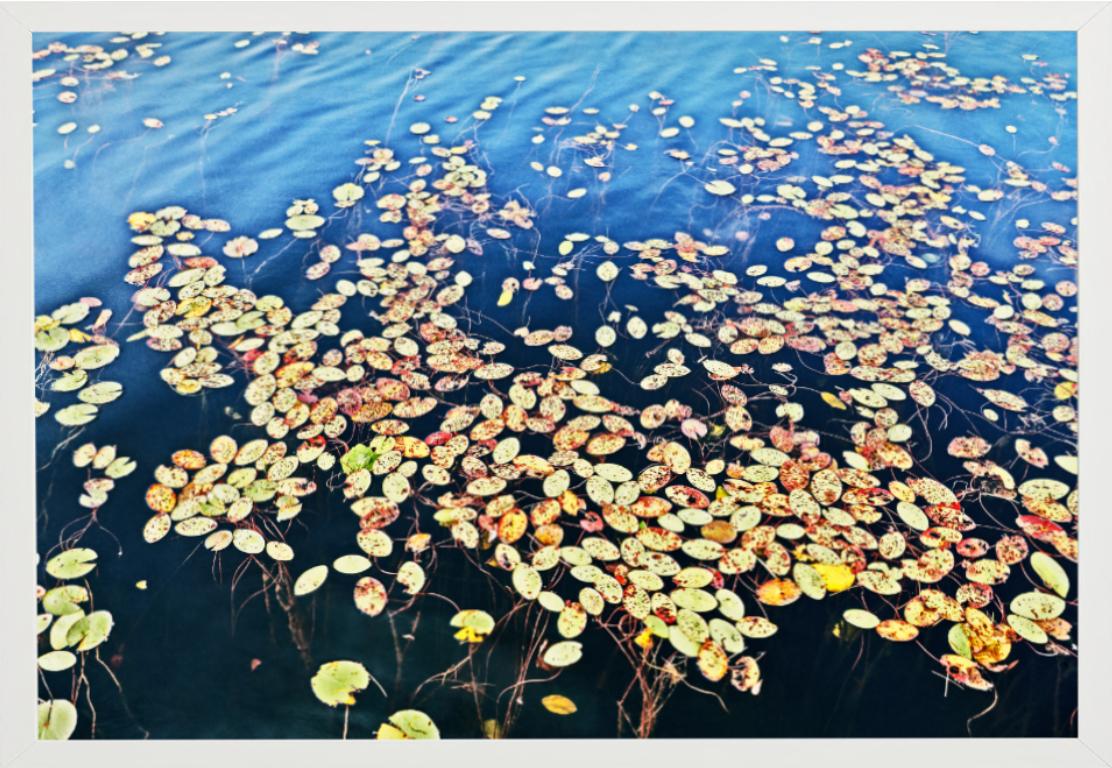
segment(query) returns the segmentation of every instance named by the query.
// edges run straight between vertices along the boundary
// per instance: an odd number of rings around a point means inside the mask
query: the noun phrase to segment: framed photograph
[[[1112,533],[1100,490],[1107,411],[1107,237],[1112,11],[1105,2],[568,2],[2,3],[4,300],[6,525],[0,568],[4,603],[1,765],[28,766],[416,760],[674,764],[694,758],[796,765],[1111,765],[1109,566],[1099,547]]]

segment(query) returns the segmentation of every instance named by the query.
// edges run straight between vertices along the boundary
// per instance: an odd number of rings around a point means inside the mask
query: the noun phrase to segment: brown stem
[[[293,642],[298,651],[306,670],[311,671],[314,665],[310,649],[310,642],[303,614],[295,599],[288,569],[283,564],[279,564],[272,577],[275,584],[275,594],[276,600],[287,616],[287,625]]]

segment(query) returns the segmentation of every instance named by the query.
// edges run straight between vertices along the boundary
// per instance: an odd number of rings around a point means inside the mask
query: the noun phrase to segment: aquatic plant
[[[36,597],[38,602],[37,633],[48,649],[38,656],[38,667],[47,691],[54,676],[45,674],[72,670],[69,698],[39,701],[38,738],[64,740],[70,738],[78,724],[78,713],[74,704],[84,692],[92,715],[91,732],[96,733],[96,710],[89,695],[91,658],[123,694],[122,689],[110,666],[100,658],[99,648],[109,637],[114,625],[112,613],[103,609],[91,610],[94,598],[87,578],[99,565],[98,553],[92,548],[77,545],[93,526],[98,525],[97,512],[106,502],[115,482],[134,471],[136,463],[127,456],[118,455],[115,446],[97,446],[87,442],[73,452],[74,467],[87,469],[89,476],[83,486],[85,493],[78,499],[81,506],[91,510],[88,519],[72,521],[82,525],[66,535],[57,552],[45,560],[44,572],[57,583],[51,588],[37,586]]]
[[[1072,216],[1077,184],[1065,167],[1035,173],[1008,159],[998,180],[970,182],[965,169],[842,100],[833,71],[785,78],[774,61],[735,70],[806,116],[805,129],[781,130],[739,99],[700,158],[692,153],[695,117],[672,114],[673,100],[653,91],[648,111],[677,176],[709,211],[742,228],[733,242],[705,234],[651,231],[622,244],[599,232],[566,232],[548,249],[549,223],[521,193],[497,188],[481,154],[481,128],[497,116],[502,98],[486,96],[457,140],[438,136],[431,116],[394,144],[368,139],[357,175],[324,195],[294,199],[275,225],[250,236],[178,204],[127,216],[136,250],[125,274],[144,328],[128,337],[167,358],[160,377],[179,396],[235,387],[250,410],[246,423],[204,445],[181,448],[154,471],[143,538],[196,537],[217,558],[237,557],[235,583],[253,573],[285,614],[292,641],[312,672],[311,605],[332,579],[349,579],[353,605],[369,621],[389,623],[399,670],[426,601],[453,607],[447,626],[421,629],[453,634],[463,656],[407,694],[416,705],[427,685],[456,683],[474,694],[477,730],[489,736],[510,735],[529,686],[543,687],[588,654],[589,633],[608,640],[628,664],[628,688],[615,693],[622,731],[649,737],[670,694],[680,686],[721,698],[762,691],[761,654],[777,652],[778,615],[799,600],[836,600],[845,605],[838,636],[917,644],[952,685],[986,691],[1021,658],[1074,654],[1070,574],[1077,560],[1075,244],[1066,224],[1016,219],[1015,260],[1003,267],[977,258],[979,206],[1008,217],[1035,199]],[[531,165],[560,199],[603,199],[625,156],[642,148],[622,141],[629,114],[608,122],[597,109],[554,105],[538,118]],[[994,79],[970,81],[933,53],[920,58],[870,51],[848,77],[870,84],[905,80],[894,96],[959,109],[991,108],[1024,88]],[[344,501],[354,546],[302,568],[296,552],[318,521],[305,519],[306,499],[317,492]],[[313,260],[303,275],[310,282],[340,275],[306,307],[250,288],[272,260],[297,247]],[[365,665],[382,649],[367,648],[364,659],[326,662],[306,683],[323,704],[350,708],[374,680]],[[457,600],[436,566],[451,551],[511,605],[502,615]],[[436,738],[439,729],[421,710],[403,709],[378,728],[378,738]],[[519,665],[504,679],[485,655],[506,637],[520,646]],[[69,549],[46,566],[69,574],[93,567],[86,550]],[[573,716],[576,702],[551,692],[537,701],[554,716]],[[578,308],[559,318],[530,309],[545,296]],[[1025,87],[1058,101],[1069,97],[1060,78]],[[43,322],[46,344],[61,335]],[[230,259],[258,269],[229,270]]]

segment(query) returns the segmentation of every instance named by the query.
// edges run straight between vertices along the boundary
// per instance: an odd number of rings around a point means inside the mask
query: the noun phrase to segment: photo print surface
[[[36,33],[34,37],[35,361],[37,492],[39,739],[470,738],[1048,737],[1077,735],[1077,88],[1075,34],[1026,32],[386,33]]]

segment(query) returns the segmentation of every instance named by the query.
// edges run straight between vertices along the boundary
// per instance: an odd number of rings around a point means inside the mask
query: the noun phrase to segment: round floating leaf
[[[545,650],[542,660],[545,665],[558,668],[572,665],[582,658],[582,644],[578,641],[569,640],[556,643]]]
[[[398,711],[390,716],[387,723],[380,726],[377,735],[377,739],[390,740],[404,739],[411,740],[423,740],[440,739],[440,734],[438,728],[429,716],[418,710],[407,709]]]
[[[577,707],[573,701],[567,697],[559,694],[551,694],[542,698],[542,705],[551,713],[564,716],[573,714],[577,711]]]
[[[110,478],[115,479],[119,479],[132,473],[137,466],[136,462],[128,457],[121,456],[112,461],[105,469],[105,475]]]
[[[385,608],[388,601],[388,596],[385,586],[376,578],[367,576],[358,580],[354,590],[354,600],[357,608],[362,612],[373,617],[379,615]]]
[[[1065,601],[1056,595],[1039,592],[1027,592],[1017,596],[1011,601],[1010,608],[1011,612],[1022,617],[1037,621],[1056,618],[1064,612],[1066,605]]]
[[[328,574],[328,565],[318,565],[310,568],[301,574],[296,580],[294,586],[294,592],[295,596],[302,596],[310,594],[319,588],[326,581]]]
[[[92,571],[96,565],[97,554],[94,550],[86,548],[75,548],[63,552],[50,559],[46,565],[47,572],[56,578],[64,580],[79,578]]]
[[[451,620],[450,625],[459,629],[454,637],[462,642],[479,643],[494,630],[495,620],[485,611],[477,609],[464,609],[455,614]]]
[[[67,634],[67,644],[72,645],[77,642],[77,651],[83,651],[90,650],[101,644],[108,638],[114,623],[111,614],[103,609],[87,615],[74,624]]]
[[[543,583],[540,575],[537,570],[530,566],[525,564],[520,564],[514,569],[511,579],[516,590],[524,597],[529,600],[536,599],[543,587]]]
[[[355,703],[354,693],[364,691],[370,683],[370,675],[362,664],[352,661],[340,660],[323,664],[311,680],[311,687],[316,697],[322,702],[333,708],[340,704],[351,705]]]
[[[103,367],[111,363],[119,356],[120,348],[115,344],[103,344],[84,348],[78,351],[74,357],[74,363],[79,369],[89,370]]]
[[[38,658],[38,664],[41,669],[48,672],[62,671],[71,667],[76,663],[77,657],[71,652],[64,650],[56,650],[45,653]]]
[[[81,426],[89,423],[95,419],[98,412],[97,406],[86,403],[79,403],[67,407],[60,410],[55,413],[55,419],[61,424],[65,426]]]
[[[351,575],[360,573],[370,568],[372,564],[370,560],[362,555],[354,554],[350,554],[339,557],[334,561],[332,566],[334,570],[340,573]]]
[[[424,586],[427,578],[424,569],[417,563],[412,561],[408,561],[400,567],[396,578],[397,582],[403,587],[407,594],[414,595],[418,594]]]
[[[59,616],[77,612],[82,610],[77,604],[89,600],[89,594],[85,587],[78,585],[64,585],[47,591],[43,597],[42,602],[43,608],[51,614]]]
[[[948,641],[952,649],[958,655],[968,659],[972,659],[972,650],[969,641],[969,637],[964,630],[962,625],[955,624],[950,627],[948,634]]]
[[[1010,613],[1007,617],[1007,623],[1020,637],[1030,642],[1037,644],[1043,644],[1047,642],[1049,638],[1045,630],[1033,620]]]
[[[866,630],[874,629],[879,625],[880,621],[876,615],[864,609],[848,609],[843,613],[843,617],[846,622],[855,627]]]
[[[58,650],[66,648],[77,643],[81,637],[81,632],[76,633],[71,642],[70,632],[76,625],[84,619],[85,615],[83,609],[60,617],[52,623],[49,635],[50,644],[53,649]]]
[[[1037,550],[1030,557],[1030,563],[1033,569],[1046,586],[1053,590],[1061,597],[1065,597],[1069,593],[1070,583],[1068,575],[1060,564],[1054,559],[1045,553]]]
[[[69,392],[81,389],[88,381],[89,376],[87,372],[80,369],[68,371],[53,381],[50,386],[50,390],[58,392]]]
[[[117,382],[109,381],[102,381],[87,387],[77,395],[82,402],[97,405],[105,404],[113,401],[120,397],[123,391],[122,385]]]
[[[736,187],[728,181],[722,180],[713,180],[705,185],[706,191],[717,196],[727,196],[732,194],[736,191]]]
[[[613,261],[607,260],[599,265],[596,270],[597,277],[604,282],[610,282],[617,278],[619,273],[619,267]]]
[[[285,223],[288,228],[292,230],[310,230],[317,229],[325,223],[324,219],[317,215],[304,214],[293,216],[287,219]]]
[[[364,196],[364,189],[357,184],[348,182],[335,187],[332,191],[337,207],[343,208],[352,206]]]
[[[68,330],[61,326],[54,326],[54,327],[36,332],[34,343],[37,350],[44,352],[53,352],[58,351],[65,347],[69,342],[70,338]]]
[[[40,703],[38,707],[38,740],[68,740],[76,728],[77,720],[77,710],[68,700],[53,700]]]

